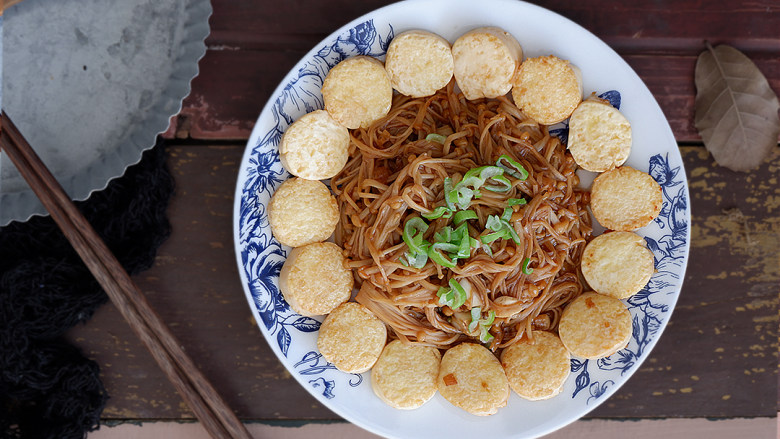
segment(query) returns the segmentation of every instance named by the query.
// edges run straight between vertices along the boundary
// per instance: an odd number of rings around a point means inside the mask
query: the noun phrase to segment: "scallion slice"
[[[505,154],[500,156],[496,163],[496,166],[500,167],[504,170],[510,175],[521,180],[526,180],[529,174],[521,164],[514,160],[510,157]],[[507,162],[508,165],[503,164],[502,160]]]
[[[440,287],[437,293],[439,300],[439,304],[442,306],[448,306],[453,309],[457,309],[465,303],[466,299],[466,292],[462,285],[457,281],[453,279],[449,279],[449,288],[445,287]]]
[[[468,220],[477,219],[478,217],[477,213],[471,210],[463,210],[455,213],[453,217],[453,223],[458,226]]]
[[[485,184],[483,187],[488,190],[495,192],[508,192],[512,187],[511,183],[505,176],[501,175],[497,175],[490,178],[490,181],[497,182],[501,184],[495,185],[491,185]]]
[[[446,218],[450,218],[453,213],[452,209],[446,206],[438,206],[430,212],[426,213],[422,213],[421,216],[429,220],[437,219],[441,217]]]
[[[523,263],[522,268],[523,273],[527,275],[531,274],[533,271],[533,269],[529,267],[530,259],[528,258],[526,258]]]
[[[440,134],[436,133],[431,133],[426,136],[425,140],[434,142],[442,144],[444,144],[446,140],[446,137]]]
[[[433,243],[428,250],[428,256],[436,263],[444,267],[448,268],[452,268],[456,266],[457,259],[450,259],[441,252],[439,251],[440,249],[449,252],[451,248],[452,244],[446,243]],[[453,251],[457,251],[457,246],[452,246],[456,249]],[[449,248],[441,248],[446,245]]]
[[[405,223],[402,237],[409,250],[404,255],[405,259],[400,260],[402,264],[416,268],[422,268],[427,262],[430,244],[422,238],[428,227],[423,219],[416,217],[410,219]]]

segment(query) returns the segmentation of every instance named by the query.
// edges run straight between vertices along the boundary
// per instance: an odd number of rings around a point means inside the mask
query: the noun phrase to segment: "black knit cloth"
[[[99,420],[108,396],[99,376],[99,367],[61,337],[74,324],[88,320],[97,308],[107,301],[107,297],[50,217],[35,217],[24,223],[14,222],[0,230],[0,437],[17,439],[82,438],[99,426]],[[164,144],[161,139],[154,148],[145,152],[140,162],[127,170],[123,177],[113,180],[106,189],[92,194],[88,200],[76,204],[128,272],[133,275],[148,268],[153,264],[157,248],[170,234],[170,225],[166,216],[168,201],[173,191],[173,181],[165,162],[166,156]]]

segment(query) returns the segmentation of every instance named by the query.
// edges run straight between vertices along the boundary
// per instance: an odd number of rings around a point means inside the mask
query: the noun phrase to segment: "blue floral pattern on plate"
[[[331,67],[349,56],[360,55],[383,56],[395,32],[390,24],[378,29],[372,19],[350,28],[316,51],[277,89],[276,98],[267,108],[271,122],[264,125],[249,153],[239,179],[236,230],[239,264],[247,283],[246,288],[256,311],[256,318],[264,327],[269,343],[275,343],[282,356],[290,360],[288,368],[311,386],[312,391],[330,400],[338,396],[337,375],[348,378],[338,380],[356,388],[364,382],[362,374],[341,374],[315,350],[304,350],[290,359],[291,347],[300,339],[317,334],[320,320],[299,315],[291,310],[278,288],[278,277],[288,251],[271,236],[266,213],[267,202],[278,186],[289,177],[279,161],[277,148],[283,132],[298,117],[323,106],[320,89],[325,76]],[[571,365],[573,384],[570,388],[569,399],[584,399],[586,405],[610,393],[622,376],[634,371],[668,319],[680,285],[686,259],[689,231],[687,188],[681,166],[669,161],[669,156],[653,155],[644,166],[663,189],[664,203],[661,213],[652,225],[661,231],[645,238],[655,257],[657,272],[646,287],[627,302],[633,317],[633,334],[628,346],[614,355],[597,361],[573,359]],[[615,89],[598,95],[617,107],[621,106],[621,93]],[[568,126],[564,123],[550,129],[551,133],[566,141]]]
[[[280,95],[273,103],[271,112],[275,125],[264,134],[252,150],[248,168],[244,169],[247,177],[242,189],[239,219],[239,234],[242,265],[259,318],[267,330],[274,338],[282,354],[286,357],[295,334],[316,332],[321,324],[318,320],[296,314],[284,300],[277,283],[281,268],[288,252],[269,232],[266,208],[267,201],[279,185],[289,177],[279,161],[278,144],[285,129],[295,120],[302,115],[323,107],[320,90],[325,76],[330,69],[343,59],[357,55],[383,56],[393,35],[392,26],[380,36],[373,22],[369,20],[356,26],[340,36],[334,42],[319,49],[313,58],[297,71],[297,75],[284,86]],[[301,375],[312,376],[335,370],[334,366],[323,359],[319,353],[311,351],[303,355],[294,367]],[[334,397],[335,382],[319,377],[308,382],[329,399]],[[352,387],[362,383],[362,376],[356,374],[349,383]]]

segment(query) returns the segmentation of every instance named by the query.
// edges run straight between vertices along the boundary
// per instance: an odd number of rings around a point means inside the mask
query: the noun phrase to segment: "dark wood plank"
[[[177,137],[191,137],[197,139],[246,139],[270,95],[287,73],[307,50],[295,51],[233,51],[222,49],[210,50],[200,64],[200,74],[193,82],[193,90],[187,99],[176,123]],[[694,107],[696,89],[692,80],[696,56],[625,55],[624,58],[639,75],[657,100],[668,120],[677,140],[683,142],[700,142],[701,138],[693,125]],[[757,57],[755,62],[769,80],[771,87],[780,93],[780,50],[777,57]]]
[[[780,209],[780,153],[751,174],[739,174],[714,166],[702,147],[682,147],[692,193],[693,222],[691,255],[682,294],[666,331],[648,359],[629,382],[589,416],[620,418],[771,416],[776,411],[778,296],[780,277],[780,223],[777,213]],[[228,146],[172,146],[170,164],[177,181],[177,191],[169,210],[174,233],[160,249],[155,266],[134,279],[191,356],[241,418],[259,420],[327,420],[339,418],[316,401],[286,372],[263,338],[252,317],[237,272],[232,239],[232,207],[235,179],[244,146],[239,144]],[[104,419],[192,419],[176,393],[114,308],[106,305],[87,324],[72,329],[67,336],[99,363],[110,397]]]
[[[687,147],[682,149],[690,186],[693,221],[690,257],[682,292],[667,329],[646,362],[618,393],[593,412],[593,416],[644,416],[649,410],[659,417],[685,417],[776,416],[778,300],[778,286],[780,282],[780,191],[777,174],[780,167],[780,152],[775,152],[772,158],[757,170],[749,174],[740,174],[712,165],[711,158],[702,147]]]
[[[646,1],[619,3],[604,1],[545,0],[538,3],[575,21],[601,38],[627,60],[649,87],[663,109],[678,140],[684,142],[699,142],[700,138],[692,123],[695,91],[693,73],[696,57],[704,48],[704,41],[731,44],[751,57],[767,77],[775,91],[780,92],[780,8],[773,2],[710,1]],[[184,108],[167,135],[200,139],[247,139],[256,119],[273,90],[298,60],[324,37],[348,21],[389,2],[385,0],[358,2],[342,0],[326,2],[261,2],[246,0],[216,0],[211,20],[212,32],[207,41],[209,50],[200,64],[200,76],[194,80],[192,94],[184,101]]]
[[[617,50],[659,53],[694,54],[705,38],[745,42],[745,50],[777,52],[778,47],[776,30],[780,21],[780,7],[774,1],[716,0],[642,0],[630,2],[616,2],[608,0],[542,0],[532,2],[570,19],[591,31]],[[307,50],[326,35],[347,22],[377,8],[390,4],[393,0],[368,0],[360,2],[345,0],[333,0],[326,2],[304,2],[300,1],[280,2],[249,0],[214,0],[214,14],[211,20],[212,33],[207,43],[245,49],[266,49],[273,46]]]
[[[172,235],[160,249],[154,267],[136,277],[135,281],[201,370],[240,417],[256,419],[295,418],[336,418],[331,412],[318,404],[286,371],[265,342],[253,318],[239,281],[232,239],[232,204],[238,165],[244,148],[233,147],[175,147],[170,150],[169,165],[178,185],[168,212],[173,226]],[[104,305],[86,325],[73,328],[69,336],[87,355],[96,359],[101,366],[101,375],[111,397],[103,414],[104,419],[193,418],[164,376],[113,307]]]

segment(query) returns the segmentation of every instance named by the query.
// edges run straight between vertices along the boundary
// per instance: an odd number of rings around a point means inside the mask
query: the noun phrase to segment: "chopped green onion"
[[[448,306],[453,309],[456,309],[462,306],[465,302],[467,297],[466,292],[462,285],[454,279],[449,279],[449,288],[445,287],[440,287],[437,293],[439,300],[439,304],[443,306]]]
[[[490,178],[490,180],[495,181],[500,183],[500,185],[484,185],[485,189],[495,192],[507,192],[511,189],[512,185],[508,179],[502,175],[498,175]]]
[[[517,245],[521,244],[522,242],[519,236],[515,230],[510,224],[506,223],[506,229],[509,236]]]
[[[474,168],[467,172],[463,179],[455,187],[472,187],[476,189],[480,187],[484,184],[484,179],[477,174],[468,175],[473,171],[481,169],[479,168]]]
[[[453,233],[453,241],[457,241],[458,250],[456,256],[459,258],[467,258],[470,256],[471,244],[471,238],[468,234],[468,226],[464,223],[459,226]]]
[[[501,220],[498,216],[492,215],[490,215],[487,220],[486,223],[486,227],[491,230],[498,232],[499,231],[503,228],[503,224]]]
[[[437,219],[441,217],[446,218],[450,218],[454,212],[446,206],[440,206],[433,209],[432,212],[420,214],[425,218],[429,220]]]
[[[443,185],[445,197],[445,201],[447,205],[451,210],[455,210],[456,207],[455,204],[457,201],[457,193],[454,189],[452,183],[452,178],[448,177],[444,179]]]
[[[471,321],[468,327],[468,331],[470,332],[474,332],[479,324],[479,320],[481,316],[481,308],[479,307],[473,307],[470,312],[471,316]]]
[[[492,334],[491,335],[487,329],[483,328],[483,330],[481,331],[479,339],[480,339],[480,342],[485,343],[489,343],[495,338]]]
[[[463,210],[455,213],[453,217],[453,223],[457,226],[466,221],[473,219],[477,219],[478,217],[477,213],[471,210]]]
[[[500,219],[508,222],[511,218],[513,211],[514,210],[510,207],[505,207],[501,216]]]
[[[526,204],[526,200],[525,199],[511,198],[507,200],[507,206],[525,205]]]
[[[426,136],[425,140],[434,142],[442,144],[444,144],[446,140],[446,137],[440,134],[436,133],[431,133]]]
[[[503,169],[497,166],[483,166],[479,174],[483,180],[487,180],[494,177],[503,175],[504,171]]]
[[[438,250],[441,249],[450,252],[450,248],[441,248],[444,246],[451,246],[455,247],[455,251],[457,251],[457,247],[451,244],[447,243],[433,243],[428,250],[428,256],[436,263],[444,267],[448,268],[452,268],[456,266],[457,259],[449,259],[443,254]]]
[[[487,235],[480,238],[483,243],[487,244],[499,238],[512,239],[517,244],[521,244],[522,242],[512,225],[507,221],[494,215],[490,215],[486,223],[487,228],[495,232]]]
[[[438,289],[437,294],[439,298],[439,304],[442,306],[448,306],[452,307],[454,303],[454,294],[451,288],[443,287],[443,286]]]
[[[488,319],[484,322],[484,324],[490,326],[494,323],[495,319],[495,311],[491,310],[488,315],[489,315]]]
[[[510,175],[521,180],[526,180],[529,174],[521,164],[514,160],[510,157],[505,154],[500,156],[496,163],[496,166],[500,167],[504,170]],[[502,159],[509,163],[509,165],[502,164]]]
[[[470,204],[471,200],[474,196],[474,190],[471,189],[465,186],[461,187],[457,187],[454,190],[456,197],[456,203],[459,208],[464,210],[468,208]]]
[[[471,316],[471,321],[468,326],[468,331],[472,333],[479,329],[480,330],[479,339],[482,343],[488,343],[493,340],[494,337],[488,332],[495,320],[495,312],[491,310],[489,313],[487,318],[481,318],[481,307],[472,307],[470,312]]]
[[[422,245],[422,241],[423,234],[427,231],[428,227],[424,220],[418,217],[408,219],[404,226],[403,239],[411,251],[418,253],[423,251]]]
[[[481,245],[482,250],[490,257],[492,258],[493,257],[493,253],[491,247],[487,244],[486,243]]]
[[[483,236],[480,237],[481,242],[484,244],[488,244],[498,239],[505,238],[506,238],[506,233],[503,231],[499,231],[501,232],[496,232]]]
[[[480,180],[480,174],[485,167],[486,166],[481,167],[473,168],[469,170],[464,174],[463,178],[459,184],[470,185],[474,185],[473,180],[474,179]]]
[[[528,258],[526,258],[523,263],[522,270],[524,274],[528,275],[532,273],[533,271],[533,269],[529,267],[530,259]]]
[[[452,239],[452,234],[453,230],[450,226],[445,226],[435,233],[434,237],[434,241],[440,243],[449,243]]]
[[[452,278],[449,280],[449,284],[455,294],[456,301],[455,302],[455,308],[458,308],[464,304],[467,298],[466,292],[464,288],[459,282]]]
[[[405,223],[402,237],[409,250],[404,255],[405,259],[400,260],[402,264],[416,268],[422,268],[427,262],[430,244],[422,238],[428,227],[423,219],[416,217],[410,219]]]
[[[443,252],[447,252],[451,256],[459,251],[459,245],[453,243],[447,242],[435,242],[432,247],[438,250],[442,250]]]

